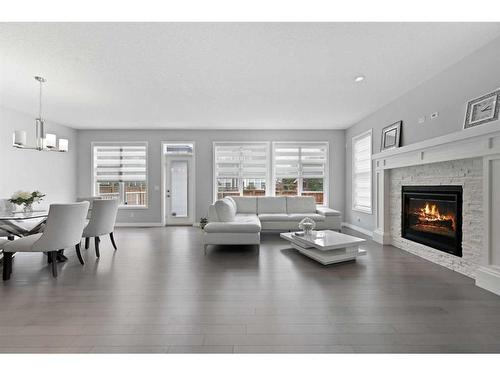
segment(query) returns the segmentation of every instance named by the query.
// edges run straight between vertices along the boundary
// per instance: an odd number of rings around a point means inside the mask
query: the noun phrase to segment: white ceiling
[[[500,23],[188,23],[96,23],[16,24],[0,23],[0,105],[35,115],[37,110],[37,85],[32,76],[43,75],[47,80],[44,90],[44,118],[77,128],[283,129],[340,129],[348,127],[500,35]],[[352,79],[361,73],[368,78],[360,84],[354,83]]]

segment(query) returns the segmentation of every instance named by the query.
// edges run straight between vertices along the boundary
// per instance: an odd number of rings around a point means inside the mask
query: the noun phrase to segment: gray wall
[[[295,131],[275,130],[271,131],[261,130],[125,130],[78,130],[78,196],[88,196],[92,194],[91,141],[148,141],[148,147],[149,209],[124,209],[119,212],[118,222],[155,223],[161,222],[161,190],[155,190],[155,186],[161,188],[161,141],[194,141],[196,145],[196,219],[206,215],[209,204],[213,201],[212,187],[213,183],[213,155],[212,145],[213,141],[330,141],[330,171],[329,198],[331,207],[342,210],[344,206],[344,194],[345,152],[344,148],[345,140],[343,130],[325,130]]]
[[[344,213],[345,221],[373,231],[375,223],[375,212],[371,215],[358,212],[352,210],[351,189],[351,138],[369,129],[373,128],[373,152],[378,153],[380,149],[382,127],[403,119],[402,146],[462,130],[467,101],[500,87],[500,37],[439,74],[348,129],[346,133],[346,168],[345,189],[346,195]],[[429,120],[432,112],[439,112],[439,117],[433,120]],[[425,123],[419,124],[418,119],[422,116],[426,117]]]
[[[35,127],[34,117],[0,107],[0,198],[9,198],[15,190],[38,190],[47,195],[40,207],[45,207],[50,203],[75,201],[76,193],[76,130],[57,124],[46,122],[46,131],[54,133],[59,137],[69,139],[69,153],[43,152],[32,150],[20,150],[12,147],[12,135],[15,130],[25,130],[27,134],[27,142],[34,145]]]

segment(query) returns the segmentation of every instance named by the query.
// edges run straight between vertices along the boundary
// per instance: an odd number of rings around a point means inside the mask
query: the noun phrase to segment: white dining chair
[[[80,262],[83,266],[84,262],[80,250],[80,244],[88,210],[89,202],[79,202],[81,203],[63,204],[54,204],[50,205],[47,221],[43,233],[34,234],[11,241],[2,245],[4,254],[3,265],[3,280],[8,280],[12,272],[12,254],[18,252],[47,252],[49,260],[52,266],[53,277],[57,277],[57,252],[66,248],[75,246],[77,255]]]
[[[108,200],[102,199],[104,200],[94,200],[89,222],[83,232],[83,237],[85,237],[85,248],[89,249],[89,242],[90,238],[94,237],[95,251],[97,257],[100,257],[99,246],[100,240],[99,236],[108,235],[110,236],[111,242],[115,250],[118,250],[115,242],[113,233],[115,224],[119,202],[117,199],[112,199]]]
[[[92,209],[92,205],[93,201],[98,200],[102,200],[103,198],[99,196],[93,196],[91,197],[77,197],[76,201],[78,202],[85,201],[89,201],[90,205],[89,209]]]
[[[91,213],[91,211],[93,207],[93,202],[96,200],[102,200],[102,197],[98,196],[94,196],[90,197],[77,197],[76,201],[78,202],[87,201],[89,202],[89,209],[87,217],[87,219],[90,219]]]

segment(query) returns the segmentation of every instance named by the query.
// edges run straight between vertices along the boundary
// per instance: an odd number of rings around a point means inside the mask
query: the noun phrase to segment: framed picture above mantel
[[[382,129],[381,151],[383,151],[400,147],[401,135],[402,125],[402,121],[398,121]]]
[[[499,116],[500,102],[499,104],[500,92],[500,88],[492,92],[475,99],[471,100],[467,103],[467,107],[464,125],[464,129],[470,128],[487,123],[498,120]]]

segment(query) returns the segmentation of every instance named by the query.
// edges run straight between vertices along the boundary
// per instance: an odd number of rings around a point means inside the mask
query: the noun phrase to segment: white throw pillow
[[[230,196],[223,198],[226,199],[233,205],[234,209],[235,212],[239,211],[237,209],[237,205],[234,199]]]
[[[224,222],[229,222],[234,221],[235,215],[235,211],[234,207],[230,201],[226,199],[222,199],[215,202],[214,206],[215,206],[219,220],[219,221]]]

